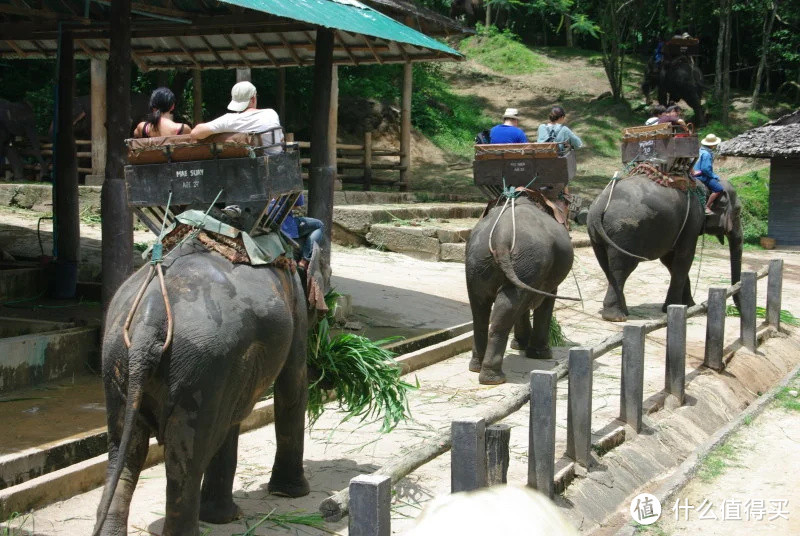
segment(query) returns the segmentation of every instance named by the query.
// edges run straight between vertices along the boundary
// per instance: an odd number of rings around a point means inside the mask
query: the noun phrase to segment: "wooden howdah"
[[[557,143],[526,143],[524,144],[502,144],[476,145],[476,153],[473,165],[474,184],[491,198],[497,197],[504,186],[526,186],[541,191],[547,198],[556,199],[576,173],[576,161],[574,151],[570,150],[563,154],[559,154]]]
[[[655,159],[667,160],[673,158],[696,158],[699,153],[699,141],[697,136],[677,137],[670,136],[666,138],[623,141],[621,147],[622,161],[627,164],[632,161],[649,161]]]

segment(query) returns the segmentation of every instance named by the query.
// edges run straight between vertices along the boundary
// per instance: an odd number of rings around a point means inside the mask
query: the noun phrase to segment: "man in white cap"
[[[490,132],[490,139],[492,144],[527,143],[527,135],[518,127],[519,121],[519,111],[515,108],[507,108],[503,116],[503,123],[492,128]]]
[[[233,113],[228,113],[209,122],[196,125],[191,132],[192,137],[196,139],[203,139],[213,134],[232,132],[239,132],[262,133],[262,145],[268,145],[280,144],[284,138],[281,130],[268,131],[276,127],[280,127],[280,121],[276,112],[271,109],[257,109],[257,92],[255,87],[250,81],[243,81],[234,85],[231,91],[232,99],[227,108]],[[276,153],[281,151],[280,145],[267,149],[268,153]]]
[[[699,157],[694,166],[692,174],[695,178],[704,183],[712,192],[707,201],[705,208],[705,214],[714,214],[711,208],[714,202],[724,190],[718,176],[713,170],[713,149],[721,142],[720,138],[713,134],[708,134],[700,143]]]

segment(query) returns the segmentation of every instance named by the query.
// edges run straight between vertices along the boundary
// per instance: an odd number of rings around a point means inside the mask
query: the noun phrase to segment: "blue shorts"
[[[724,189],[722,185],[718,180],[714,178],[706,179],[703,176],[702,182],[714,193],[722,192]]]

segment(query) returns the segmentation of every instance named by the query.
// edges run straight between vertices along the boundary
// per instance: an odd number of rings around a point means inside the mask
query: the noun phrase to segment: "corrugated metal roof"
[[[354,0],[220,0],[224,3],[259,11],[291,19],[299,20],[328,28],[333,28],[355,33],[367,35],[391,41],[396,41],[443,52],[458,57],[458,52],[438,41],[418,32],[371,8]]]

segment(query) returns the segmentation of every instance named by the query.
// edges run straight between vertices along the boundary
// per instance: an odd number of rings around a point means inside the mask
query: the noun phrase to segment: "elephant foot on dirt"
[[[200,506],[199,517],[201,521],[216,524],[225,524],[241,518],[243,515],[242,509],[232,501],[221,503],[214,501],[202,502]]]
[[[295,478],[293,479],[278,477],[274,473],[268,485],[268,491],[270,494],[282,497],[290,497],[294,498],[308,495],[310,491],[310,487],[306,479],[302,475],[299,479]]]
[[[617,307],[604,307],[601,312],[601,315],[604,320],[612,322],[627,322],[627,314]]]
[[[469,364],[469,369],[471,372],[480,373],[482,368],[482,360],[477,356],[473,354]]]
[[[484,367],[480,371],[479,379],[479,383],[485,385],[497,385],[502,384],[506,382],[506,377],[502,371],[497,371]]]
[[[544,359],[542,360],[552,359],[552,349],[548,346],[544,346],[542,347],[531,347],[527,348],[525,352],[525,356],[530,359]]]

